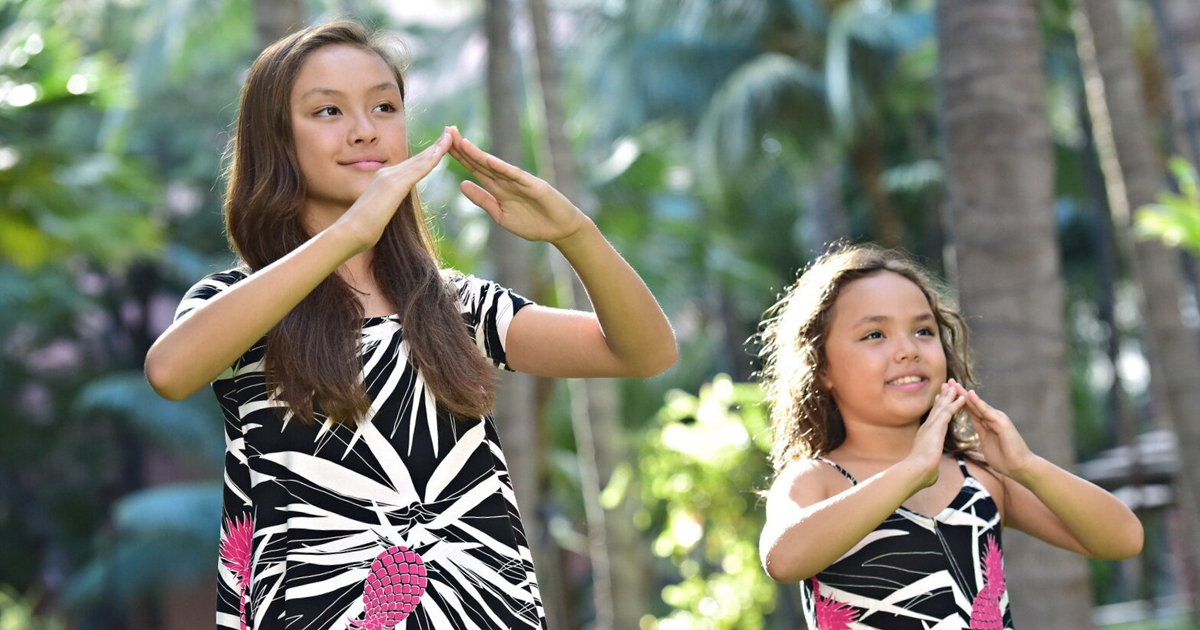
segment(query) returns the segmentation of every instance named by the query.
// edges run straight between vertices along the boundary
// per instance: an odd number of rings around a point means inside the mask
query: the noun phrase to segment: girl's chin
[[[306,202],[314,206],[331,209],[339,209],[343,211],[355,203],[361,195],[361,190],[356,193],[352,191],[326,191],[310,192],[306,197]]]

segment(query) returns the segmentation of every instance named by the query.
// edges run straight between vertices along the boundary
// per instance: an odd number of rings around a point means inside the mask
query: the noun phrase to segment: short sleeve
[[[178,320],[200,306],[205,302],[247,276],[243,269],[232,269],[207,275],[191,287],[185,294],[175,312],[174,321]]]
[[[494,282],[459,273],[449,273],[448,281],[455,291],[462,316],[475,343],[489,360],[499,368],[511,371],[507,364],[505,349],[508,329],[514,314],[533,302]]]

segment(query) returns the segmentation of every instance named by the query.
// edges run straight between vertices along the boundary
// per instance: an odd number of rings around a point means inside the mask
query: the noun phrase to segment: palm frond
[[[137,597],[160,592],[165,587],[193,584],[215,571],[220,529],[222,485],[219,481],[154,487],[131,493],[116,503],[114,511],[114,531],[106,538],[92,561],[70,579],[62,592],[62,601],[71,609],[84,612],[103,600],[115,600],[127,603]]]
[[[825,60],[825,74],[828,84],[829,107],[839,136],[844,138],[852,136],[855,120],[853,89],[855,73],[851,66],[853,45],[858,44],[883,52],[899,55],[930,39],[934,35],[933,15],[928,11],[895,11],[879,7],[877,3],[849,2],[835,10],[827,35],[827,46]]]
[[[703,180],[718,181],[722,173],[732,172],[743,166],[760,140],[761,130],[766,121],[776,121],[786,111],[810,124],[818,124],[826,117],[823,105],[824,81],[820,75],[798,60],[779,53],[764,53],[745,64],[732,73],[713,98],[697,131],[697,145]]]
[[[180,403],[171,402],[161,398],[152,390],[142,374],[137,371],[111,374],[92,381],[81,390],[74,402],[73,411],[77,415],[98,414],[112,414],[127,422],[152,440],[214,471],[219,470],[224,452],[224,440],[220,413],[207,395],[196,396]]]
[[[118,531],[127,536],[151,536],[167,534],[192,538],[199,541],[216,543],[218,535],[222,496],[222,483],[213,481],[155,486],[124,495],[113,507],[113,519]]]

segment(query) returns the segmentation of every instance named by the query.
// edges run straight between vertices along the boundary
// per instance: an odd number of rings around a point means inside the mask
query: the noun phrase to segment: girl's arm
[[[374,246],[394,212],[416,183],[433,169],[450,145],[451,137],[448,131],[433,146],[397,165],[380,169],[360,198],[333,224],[290,253],[214,297],[175,323],[157,339],[146,356],[145,373],[154,390],[170,400],[182,400],[207,385],[266,334],[324,279],[350,258]]]
[[[937,482],[944,440],[951,418],[965,404],[965,398],[944,385],[926,421],[919,429],[909,456],[880,473],[831,497],[823,480],[831,477],[829,467],[816,461],[799,462],[784,470],[768,493],[766,522],[760,540],[760,554],[764,568],[770,577],[779,582],[799,582],[822,571],[855,546],[915,493]]]
[[[956,386],[967,399],[967,409],[980,439],[980,445],[989,468],[1000,474],[1004,488],[1005,520],[1014,527],[1051,544],[1095,558],[1122,559],[1141,553],[1144,528],[1130,509],[1105,490],[1068,472],[1031,452],[1007,415],[984,402],[973,389],[968,392],[960,385]]]
[[[653,376],[673,365],[678,355],[673,330],[649,289],[628,263],[616,252],[588,217],[546,182],[487,153],[456,134],[451,152],[484,186],[465,180],[461,190],[471,201],[485,210],[501,227],[528,240],[552,243],[573,267],[587,291],[595,314],[536,306],[523,308],[514,316],[507,333],[506,348],[509,366],[515,370],[549,377],[580,377]]]

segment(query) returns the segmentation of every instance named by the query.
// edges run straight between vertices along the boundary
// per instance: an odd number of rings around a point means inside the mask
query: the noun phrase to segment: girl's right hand
[[[448,150],[452,142],[451,132],[447,127],[440,138],[432,145],[423,151],[395,165],[380,168],[360,197],[334,224],[344,229],[351,235],[357,251],[366,251],[376,244],[399,206],[411,192],[416,184],[434,169]]]
[[[954,387],[952,381],[943,384],[925,421],[919,429],[907,460],[917,469],[923,487],[928,487],[937,482],[940,461],[942,457],[946,434],[955,414],[966,404],[967,398]]]

